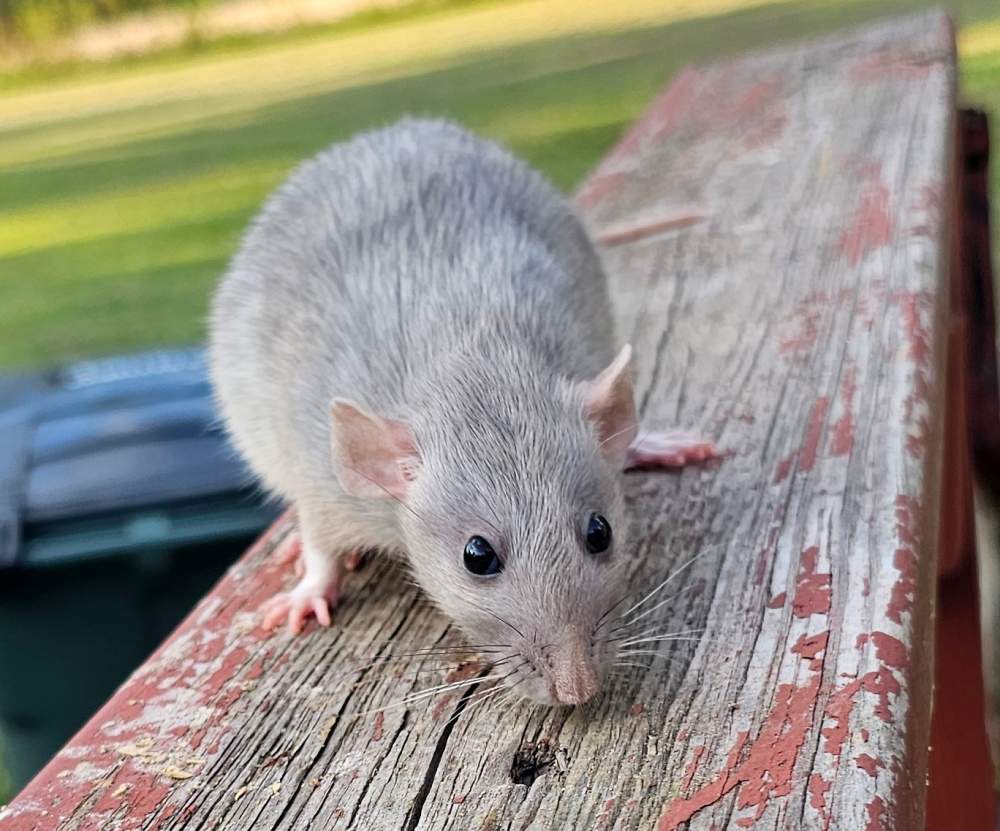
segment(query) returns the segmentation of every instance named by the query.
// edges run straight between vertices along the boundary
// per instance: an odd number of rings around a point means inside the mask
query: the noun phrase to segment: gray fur
[[[333,557],[357,547],[404,553],[423,588],[475,643],[505,643],[532,661],[520,671],[518,693],[549,701],[548,645],[558,646],[570,629],[589,640],[599,618],[625,592],[620,563],[625,525],[618,467],[601,455],[593,426],[584,417],[582,382],[597,375],[613,358],[612,318],[605,278],[592,244],[566,200],[536,173],[498,146],[443,121],[406,120],[331,147],[299,167],[268,201],[255,219],[216,294],[211,317],[211,366],[219,405],[233,437],[266,486],[297,507],[304,538]],[[374,413],[407,422],[416,436],[422,463],[406,507],[393,500],[361,500],[343,493],[330,453],[330,403],[335,396],[353,400]],[[500,576],[486,581],[468,574],[461,561],[464,543],[474,533],[488,538],[508,562]],[[595,510],[609,517],[617,549],[606,559],[587,554],[583,544],[583,522]],[[605,675],[611,649],[601,637],[593,648],[600,675]]]

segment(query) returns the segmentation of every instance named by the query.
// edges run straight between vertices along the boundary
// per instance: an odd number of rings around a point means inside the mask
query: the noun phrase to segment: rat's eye
[[[596,513],[592,513],[589,518],[586,533],[586,547],[590,553],[595,554],[603,552],[607,550],[611,544],[612,534],[611,527],[608,521],[602,516]]]
[[[464,563],[467,570],[478,576],[494,576],[503,570],[503,564],[488,541],[478,535],[470,538],[466,544],[464,551]]]

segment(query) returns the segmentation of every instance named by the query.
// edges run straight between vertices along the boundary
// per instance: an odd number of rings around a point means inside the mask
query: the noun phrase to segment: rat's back
[[[501,148],[447,122],[406,120],[333,146],[299,167],[268,201],[251,226],[216,295],[211,318],[212,371],[221,411],[237,444],[269,487],[295,502],[336,488],[329,452],[329,405],[335,396],[351,399],[379,413],[403,416],[414,406],[421,374],[458,352],[474,353],[487,330],[522,352],[538,355],[556,375],[589,377],[609,363],[613,328],[604,278],[594,249],[565,199],[537,174]]]

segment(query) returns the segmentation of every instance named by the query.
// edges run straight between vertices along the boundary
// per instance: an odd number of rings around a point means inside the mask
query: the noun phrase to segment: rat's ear
[[[626,344],[608,367],[595,378],[584,385],[584,404],[586,417],[595,425],[602,453],[605,457],[616,461],[624,459],[627,450],[638,434],[637,419],[630,370],[631,346]]]
[[[332,453],[340,484],[349,495],[368,498],[390,498],[405,499],[410,485],[415,478],[420,461],[413,433],[409,426],[403,422],[379,417],[364,410],[352,402],[342,399],[334,399],[331,406],[331,439]]]

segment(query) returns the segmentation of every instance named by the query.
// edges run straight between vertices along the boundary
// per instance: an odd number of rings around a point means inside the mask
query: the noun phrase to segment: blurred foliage
[[[70,31],[84,24],[118,17],[127,13],[149,11],[165,8],[184,8],[193,10],[208,0],[0,0],[0,31],[4,40],[15,42],[39,43]]]

